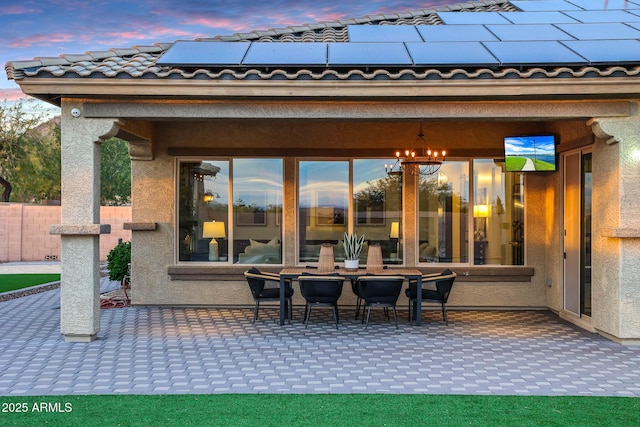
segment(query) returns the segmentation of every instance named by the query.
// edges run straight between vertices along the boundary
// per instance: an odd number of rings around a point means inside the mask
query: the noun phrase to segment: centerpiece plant
[[[365,237],[364,232],[359,238],[357,233],[349,234],[345,231],[343,243],[345,252],[345,268],[358,268],[359,262],[359,257],[364,243]]]

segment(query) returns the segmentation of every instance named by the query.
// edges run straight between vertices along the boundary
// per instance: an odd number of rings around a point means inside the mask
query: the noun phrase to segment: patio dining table
[[[422,272],[414,268],[399,268],[378,269],[371,271],[365,268],[353,269],[347,269],[342,267],[334,270],[334,272],[345,278],[352,279],[356,279],[361,276],[369,274],[396,276],[402,276],[410,280],[416,280],[417,284],[417,296],[415,321],[418,327],[422,324],[421,318],[422,306]],[[317,269],[300,267],[286,267],[279,272],[280,280],[280,325],[284,325],[287,318],[287,310],[285,310],[285,284],[287,280],[296,280],[305,273],[317,275],[320,274]]]

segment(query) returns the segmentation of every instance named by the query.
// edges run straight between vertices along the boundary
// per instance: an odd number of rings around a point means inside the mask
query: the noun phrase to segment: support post
[[[593,200],[592,273],[593,305],[592,312],[593,326],[599,333],[622,344],[637,345],[640,341],[640,254],[640,157],[640,115],[622,118],[594,118],[588,122],[595,135],[605,143],[595,143],[593,175]]]
[[[75,101],[63,101],[62,106],[61,131],[62,207],[61,224],[51,226],[50,234],[61,234],[61,331],[66,342],[88,342],[95,339],[100,329],[100,303],[99,299],[100,269],[99,235],[109,233],[110,225],[100,225],[100,144],[117,133],[118,127],[114,120],[102,119],[87,119],[82,116],[82,104]]]

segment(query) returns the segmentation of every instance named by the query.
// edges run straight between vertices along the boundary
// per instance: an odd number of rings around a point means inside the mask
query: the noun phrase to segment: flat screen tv
[[[554,135],[529,135],[525,136],[509,136],[504,138],[505,162],[505,170],[516,172],[552,172],[557,170],[556,144]]]

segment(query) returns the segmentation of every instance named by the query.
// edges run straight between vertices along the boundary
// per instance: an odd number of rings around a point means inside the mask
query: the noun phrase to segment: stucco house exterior
[[[616,0],[488,0],[435,8],[181,42],[6,63],[7,74],[25,93],[62,107],[62,219],[50,231],[62,237],[61,331],[66,341],[90,341],[100,329],[98,235],[109,232],[109,224],[101,223],[99,205],[99,145],[112,135],[128,140],[132,162],[132,260],[133,304],[143,305],[217,306],[251,304],[251,296],[241,273],[251,265],[276,272],[283,267],[315,264],[321,243],[333,243],[338,262],[343,233],[355,231],[382,245],[384,262],[434,272],[449,268],[459,273],[449,307],[548,309],[580,326],[624,344],[640,344],[640,121],[638,115],[640,59],[640,2]],[[420,173],[409,163],[399,170],[395,153],[425,145],[448,153],[437,171]],[[545,161],[548,167],[513,167],[510,150],[521,148],[529,149],[520,156]]]

